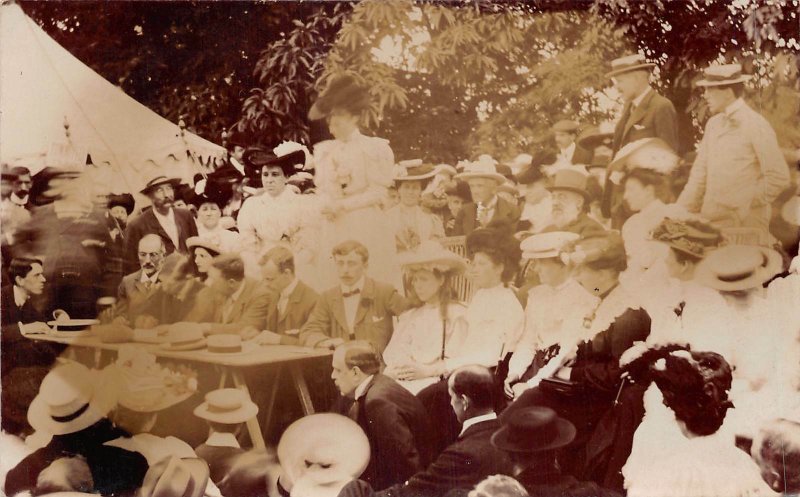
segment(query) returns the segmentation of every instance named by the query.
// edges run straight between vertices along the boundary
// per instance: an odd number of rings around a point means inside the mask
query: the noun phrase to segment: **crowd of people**
[[[333,138],[308,147],[288,141],[270,150],[228,139],[229,159],[186,184],[158,170],[139,192],[115,194],[90,165],[78,171],[9,169],[3,173],[2,403],[3,445],[20,453],[2,462],[6,495],[63,491],[146,496],[519,496],[630,497],[794,495],[800,492],[800,264],[798,257],[798,153],[781,148],[769,123],[742,98],[748,77],[738,64],[710,65],[698,82],[711,113],[695,153],[680,157],[676,108],[650,85],[654,65],[636,53],[612,61],[608,75],[626,103],[617,123],[589,127],[569,118],[554,121],[550,146],[502,163],[485,154],[453,164],[432,164],[424,159],[396,160],[388,141],[360,133],[360,115],[370,104],[369,92],[353,74],[334,76],[310,110],[309,119],[324,119]],[[274,451],[242,448],[243,424],[276,399],[265,393],[275,376],[254,373],[250,391],[219,387],[217,374],[165,363],[134,343],[162,336],[172,350],[248,344],[306,347],[333,351],[329,360],[306,371],[320,413],[302,417],[287,407]],[[97,320],[90,332],[107,342],[123,343],[114,362],[99,370],[61,357],[65,346],[36,336],[89,319]],[[199,425],[201,439],[187,432]]]

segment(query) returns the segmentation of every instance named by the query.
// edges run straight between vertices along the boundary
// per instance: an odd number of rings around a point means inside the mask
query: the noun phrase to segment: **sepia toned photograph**
[[[0,495],[14,497],[798,497],[800,487],[800,0],[0,0],[0,370]]]

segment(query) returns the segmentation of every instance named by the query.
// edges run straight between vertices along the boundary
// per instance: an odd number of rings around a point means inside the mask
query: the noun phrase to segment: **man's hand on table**
[[[159,321],[154,316],[146,314],[142,314],[135,318],[133,328],[140,329],[149,329],[157,327],[159,325]]]
[[[345,343],[344,339],[336,337],[338,338],[329,338],[321,341],[316,344],[314,348],[325,348],[333,350],[338,346]]]
[[[254,340],[261,345],[298,345],[299,341],[297,338],[266,330],[259,332],[259,334]]]

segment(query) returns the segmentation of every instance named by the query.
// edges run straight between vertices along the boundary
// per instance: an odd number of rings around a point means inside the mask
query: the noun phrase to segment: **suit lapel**
[[[236,301],[234,301],[229,312],[226,320],[226,324],[228,324],[235,320],[234,317],[238,318],[242,314],[242,310],[244,306],[245,298],[249,293],[250,289],[249,281],[245,280],[243,284],[244,286],[242,292],[239,296]]]
[[[369,278],[365,278],[364,286],[362,290],[354,322],[354,329],[364,320],[369,307],[368,302],[374,298],[374,282]]]
[[[464,206],[464,235],[474,230],[477,222],[477,203],[471,203]]]
[[[632,126],[640,121],[647,113],[651,101],[655,94],[655,90],[649,90],[649,93],[633,111],[630,117],[627,121],[623,133],[623,139],[629,132]]]
[[[493,214],[492,221],[502,221],[508,218],[509,207],[506,203],[502,198],[498,197],[494,212]]]
[[[152,230],[156,232],[163,240],[167,248],[167,253],[171,252],[169,248],[177,249],[174,245],[170,237],[163,228],[161,224],[156,217],[152,207],[148,212],[150,219],[150,223],[152,227]]]
[[[335,292],[331,298],[331,309],[334,316],[340,327],[348,333],[350,332],[346,317],[344,307],[343,299],[340,288],[337,288]]]

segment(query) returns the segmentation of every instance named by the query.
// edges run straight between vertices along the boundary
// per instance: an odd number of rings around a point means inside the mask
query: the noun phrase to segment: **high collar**
[[[14,300],[16,305],[21,308],[27,301],[30,297],[27,291],[17,285],[13,285],[13,290]]]
[[[632,104],[635,108],[636,107],[640,106],[643,101],[652,90],[652,88],[648,85],[643,92],[636,97],[632,100]]]
[[[743,109],[746,105],[743,99],[739,97],[727,105],[723,112],[726,117],[732,116],[736,112],[741,109]]]
[[[365,283],[365,276],[362,276],[354,285],[348,287],[343,284],[340,286],[342,293],[349,293],[358,290],[359,292],[363,292]]]
[[[468,419],[463,422],[461,431],[459,437],[463,435],[470,427],[482,422],[487,421],[493,420],[497,419],[497,415],[494,411],[486,414],[473,417]]]
[[[354,395],[355,401],[362,397],[365,393],[374,377],[374,375],[369,375],[355,388]]]
[[[9,195],[9,200],[14,204],[23,207],[27,205],[29,199],[29,195],[24,196],[26,197],[21,197],[17,196],[17,194],[12,192],[10,196]]]

